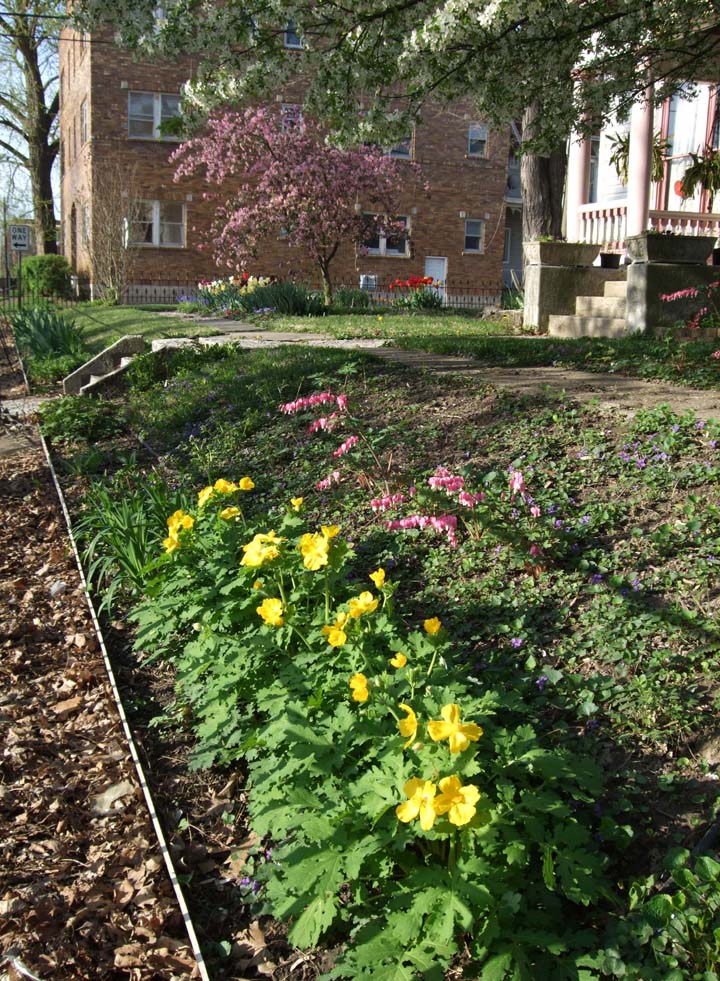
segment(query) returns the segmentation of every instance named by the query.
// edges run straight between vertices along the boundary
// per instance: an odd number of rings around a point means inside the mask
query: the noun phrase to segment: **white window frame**
[[[81,146],[88,141],[88,108],[87,99],[83,99],[80,108],[80,130]]]
[[[300,50],[304,48],[302,37],[295,29],[295,22],[293,19],[289,19],[283,33],[283,41],[285,49]]]
[[[467,156],[480,159],[487,159],[488,155],[488,127],[485,123],[474,121],[469,124],[467,135]],[[479,141],[482,141],[482,150],[473,149],[473,144]]]
[[[485,221],[481,219],[466,218],[464,222],[464,237],[463,254],[484,254],[485,225]],[[479,248],[472,248],[468,247],[468,238],[479,238]],[[480,224],[480,234],[471,234],[468,229],[471,224]]]
[[[410,257],[410,221],[409,216],[399,215],[394,217],[394,221],[404,220],[405,224],[405,248],[403,252],[393,250],[393,249],[388,250],[388,238],[392,239],[392,233],[389,237],[384,233],[378,231],[378,238],[379,244],[378,248],[367,248],[367,254],[374,256],[396,258]]]
[[[135,220],[130,222],[128,240],[128,246],[142,248],[159,248],[180,249],[186,247],[186,207],[184,203],[176,202],[166,202],[146,200],[140,200],[138,206],[152,206],[152,241],[137,241],[132,238],[132,227],[139,222]],[[161,242],[162,223],[161,218],[161,210],[163,206],[169,204],[182,207],[181,234],[181,243]],[[165,223],[177,225],[177,222]]]
[[[181,138],[175,135],[165,135],[160,132],[160,127],[164,119],[173,118],[177,115],[162,117],[163,98],[171,97],[180,100],[181,96],[177,93],[159,92],[151,92],[143,90],[133,90],[128,93],[127,128],[128,139],[154,141],[179,142]],[[139,95],[152,97],[153,103],[152,135],[140,135],[131,133],[131,107],[132,97]],[[140,117],[136,115],[135,118],[149,119],[147,117]]]
[[[88,204],[84,204],[83,209],[83,241],[86,246],[91,242],[91,216],[90,207]]]

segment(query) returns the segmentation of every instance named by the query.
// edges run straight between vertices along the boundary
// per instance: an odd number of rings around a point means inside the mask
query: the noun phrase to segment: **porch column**
[[[653,86],[649,84],[644,99],[633,106],[630,119],[627,200],[627,219],[626,236],[638,235],[647,230],[649,218],[649,197],[651,181],[653,133],[653,108],[652,104]]]
[[[567,188],[566,195],[566,237],[569,242],[579,241],[580,232],[579,207],[588,202],[590,175],[590,160],[591,140],[574,132],[571,134],[568,155]]]

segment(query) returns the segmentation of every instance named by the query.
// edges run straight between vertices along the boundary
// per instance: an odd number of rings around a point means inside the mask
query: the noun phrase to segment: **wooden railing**
[[[627,208],[626,204],[606,205],[600,204],[583,204],[578,211],[579,241],[602,245],[606,251],[622,252],[625,247]],[[648,230],[695,236],[706,235],[720,236],[720,214],[701,214],[678,211],[650,210],[649,215]]]

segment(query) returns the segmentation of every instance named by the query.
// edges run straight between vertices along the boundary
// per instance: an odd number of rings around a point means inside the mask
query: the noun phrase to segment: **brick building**
[[[211,205],[203,199],[204,183],[200,178],[175,183],[168,159],[177,141],[160,133],[160,123],[177,113],[180,89],[196,68],[192,60],[151,64],[139,62],[113,44],[111,35],[96,34],[88,38],[65,28],[60,43],[60,132],[62,247],[81,283],[92,284],[95,251],[124,225],[125,240],[132,245],[126,300],[160,298],[157,289],[162,284],[167,298],[189,291],[198,280],[230,275],[229,270],[215,266],[210,252],[199,248],[209,227]],[[474,296],[474,302],[494,302],[499,296],[511,256],[517,252],[510,220],[518,202],[508,176],[509,130],[490,126],[476,116],[470,104],[456,103],[451,107],[427,112],[423,123],[406,142],[389,151],[393,157],[416,161],[423,181],[419,182],[410,168],[402,196],[401,215],[406,221],[409,235],[395,239],[377,238],[362,255],[351,245],[344,246],[333,263],[334,283],[379,289],[400,276],[431,275],[445,284],[447,301]],[[292,273],[313,284],[318,276],[300,253],[279,238],[268,243],[249,272],[260,275]],[[277,102],[292,109],[292,94],[278,94]],[[297,36],[286,34],[288,48],[297,47]],[[131,201],[134,221],[127,217]]]

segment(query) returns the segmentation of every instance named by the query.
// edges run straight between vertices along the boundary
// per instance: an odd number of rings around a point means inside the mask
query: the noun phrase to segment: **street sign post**
[[[22,256],[23,252],[28,252],[30,247],[30,226],[26,225],[10,225],[9,229],[10,249],[18,253],[18,309],[22,309]]]
[[[30,226],[26,225],[9,225],[10,247],[11,251],[24,252],[29,251],[30,245]]]

